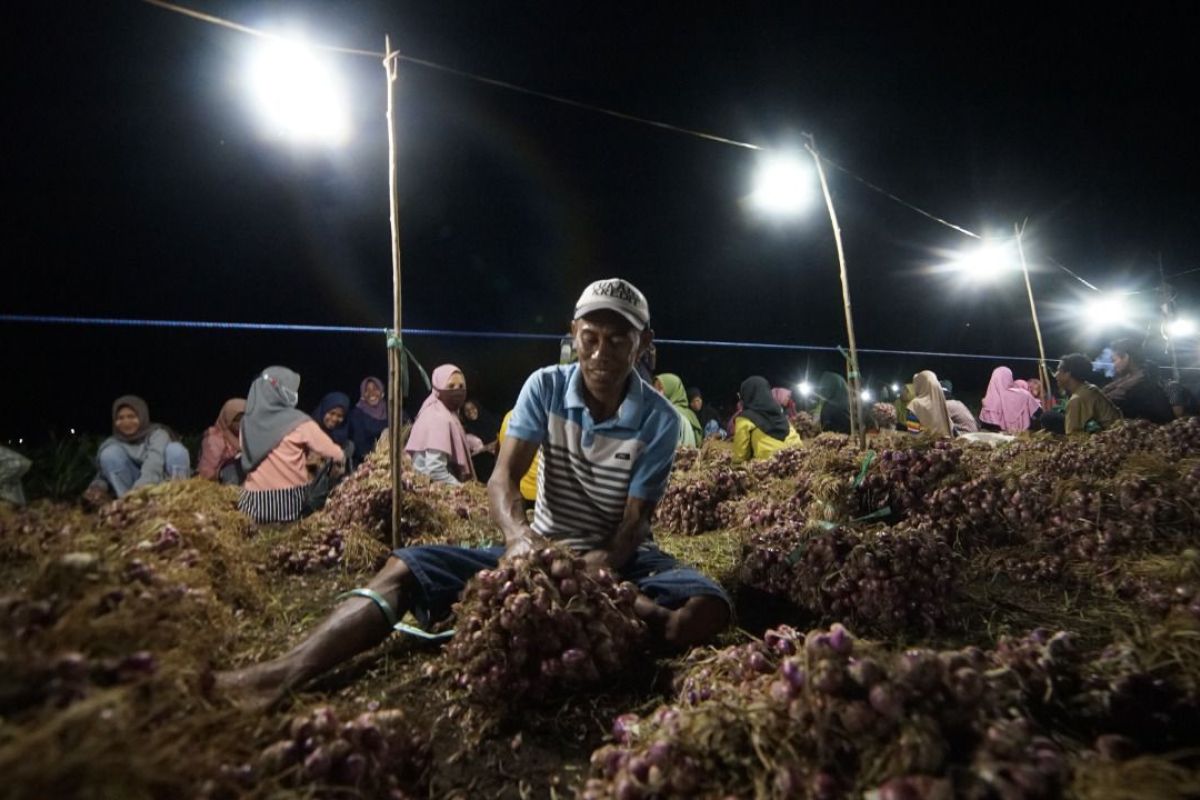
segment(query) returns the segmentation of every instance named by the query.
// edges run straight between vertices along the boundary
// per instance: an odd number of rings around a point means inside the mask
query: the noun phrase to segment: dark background
[[[424,3],[196,2],[194,6],[253,26],[298,23],[319,42],[380,50],[387,31],[404,53],[599,105],[770,146],[797,145],[799,131],[812,131],[824,154],[904,198],[973,230],[1005,233],[1023,219],[1049,355],[1103,346],[1105,334],[1083,334],[1078,299],[1087,289],[1046,262],[1053,257],[1104,288],[1155,290],[1160,253],[1168,274],[1194,268],[1200,225],[1194,134],[1196,5],[1135,6],[1099,14],[1082,6],[960,4],[925,11],[908,4],[728,4],[723,12],[666,4],[441,2]],[[22,4],[7,11],[4,65],[9,80],[3,136],[7,219],[0,313],[388,326],[391,303],[383,70],[372,58],[333,57],[353,97],[354,138],[337,151],[297,150],[262,139],[241,92],[239,65],[258,40],[129,0],[85,5]],[[406,327],[557,334],[564,330],[577,292],[590,280],[620,274],[644,289],[659,337],[834,345],[845,341],[833,238],[822,206],[790,224],[765,224],[744,209],[756,153],[583,112],[405,63],[399,90],[399,158]],[[53,428],[107,431],[110,400],[126,391],[146,397],[156,418],[184,431],[199,431],[266,364],[285,363],[303,374],[301,408],[312,408],[329,389],[355,393],[362,375],[386,373],[384,336],[38,326],[0,322],[5,384],[0,439],[36,438]],[[829,175],[845,239],[860,347],[1032,356],[1037,350],[1019,275],[973,291],[927,269],[970,241],[832,170]],[[502,413],[531,369],[557,360],[555,343],[412,336],[408,342],[426,367],[455,361],[486,404]],[[744,376],[760,372],[778,385],[839,365],[829,354],[662,346],[658,364],[726,404]],[[975,404],[996,361],[867,355],[863,372],[875,387],[932,367]],[[1196,275],[1175,280],[1185,311]],[[1018,375],[1034,373],[1031,363],[1009,361]]]

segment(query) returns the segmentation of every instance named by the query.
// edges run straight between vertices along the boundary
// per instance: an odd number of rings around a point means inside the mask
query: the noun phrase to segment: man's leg
[[[709,641],[730,623],[732,616],[731,604],[724,590],[713,580],[654,547],[640,549],[620,572],[622,577],[636,584],[640,593],[635,602],[635,612],[648,624],[652,637],[674,649],[682,649]]]
[[[242,669],[216,674],[217,691],[227,691],[242,695],[253,705],[270,706],[297,687],[357,654],[382,642],[393,631],[372,599],[353,597],[344,601],[310,634],[288,653],[274,660]],[[367,586],[390,603],[398,616],[403,616],[408,607],[407,595],[411,592],[413,577],[405,562],[393,556]]]

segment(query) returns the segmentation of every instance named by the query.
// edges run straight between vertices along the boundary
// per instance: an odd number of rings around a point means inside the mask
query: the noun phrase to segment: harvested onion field
[[[1032,437],[997,447],[883,434],[862,453],[842,436],[822,434],[765,462],[735,468],[719,443],[680,455],[655,528],[659,545],[717,578],[737,600],[737,626],[713,646],[682,654],[650,652],[621,582],[550,550],[480,576],[463,601],[452,642],[443,647],[398,635],[266,712],[245,710],[212,691],[212,673],[279,654],[322,617],[342,591],[365,584],[388,553],[387,458],[376,457],[336,489],[325,511],[291,526],[255,526],[235,510],[236,491],[194,480],[140,490],[96,513],[46,503],[0,516],[0,795],[25,798],[682,797],[915,798],[1180,798],[1200,796],[1200,419],[1157,428],[1133,423],[1080,441]],[[483,487],[433,488],[419,480],[405,491],[405,543],[493,543]]]

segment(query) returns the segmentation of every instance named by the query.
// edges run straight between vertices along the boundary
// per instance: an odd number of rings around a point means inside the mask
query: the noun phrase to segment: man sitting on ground
[[[383,641],[393,630],[392,623],[410,609],[424,626],[446,617],[469,579],[481,570],[495,567],[501,558],[532,551],[548,540],[575,550],[591,565],[610,568],[640,589],[634,609],[658,640],[679,649],[708,640],[729,623],[732,605],[718,584],[657,549],[649,528],[654,508],[666,488],[674,456],[679,418],[671,404],[635,375],[635,363],[652,342],[648,304],[641,292],[626,280],[610,279],[589,284],[577,302],[571,329],[579,362],[540,369],[530,376],[519,395],[488,488],[492,518],[505,535],[505,546],[480,549],[440,546],[398,549],[361,595],[342,602],[316,630],[288,653],[273,661],[217,676],[217,688],[242,693],[267,704],[354,655]],[[528,523],[519,484],[540,448],[541,456],[533,523]]]
[[[1072,353],[1063,357],[1054,378],[1070,395],[1066,409],[1064,432],[1068,435],[1085,432],[1090,433],[1108,428],[1123,418],[1121,412],[1103,393],[1098,387],[1089,381],[1093,374],[1092,362],[1081,353]]]

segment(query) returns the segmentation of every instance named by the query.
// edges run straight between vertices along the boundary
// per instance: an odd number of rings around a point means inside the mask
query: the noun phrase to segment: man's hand
[[[586,552],[582,557],[589,568],[602,568],[615,569],[615,565],[611,564],[611,554],[608,550],[600,549],[594,549]]]
[[[537,534],[529,528],[527,535],[511,538],[506,543],[506,549],[504,554],[504,558],[516,557],[530,553],[548,544],[547,540]]]

